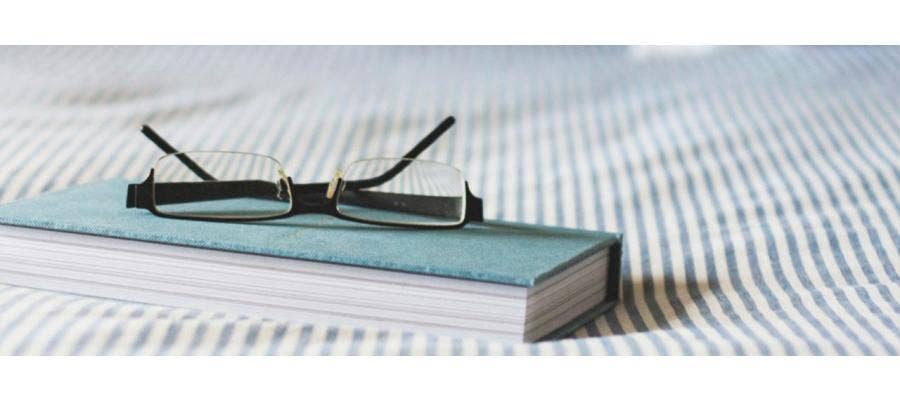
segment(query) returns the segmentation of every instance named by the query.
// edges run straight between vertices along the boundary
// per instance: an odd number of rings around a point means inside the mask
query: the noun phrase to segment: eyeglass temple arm
[[[176,149],[167,142],[148,125],[143,125],[141,131],[146,137],[167,154],[173,154],[178,153],[178,150]],[[188,156],[184,154],[176,154],[176,156],[182,163],[199,177],[205,181],[214,181],[217,179],[207,172]]]

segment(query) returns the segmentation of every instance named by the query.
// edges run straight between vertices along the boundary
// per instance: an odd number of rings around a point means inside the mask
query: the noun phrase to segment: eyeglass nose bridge
[[[338,188],[338,186],[343,176],[343,170],[337,169],[333,178],[329,183],[326,193],[326,199],[331,200],[334,196]]]

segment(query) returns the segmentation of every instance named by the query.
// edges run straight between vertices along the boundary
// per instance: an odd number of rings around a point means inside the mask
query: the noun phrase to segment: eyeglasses
[[[416,159],[419,155],[455,123],[453,116],[447,118],[401,158],[376,158],[357,161],[336,172],[331,182],[296,184],[286,175],[280,162],[268,155],[222,151],[201,151],[179,152],[146,124],[141,132],[167,154],[158,160],[145,181],[128,186],[127,207],[146,209],[161,217],[207,221],[257,221],[277,219],[308,213],[328,214],[349,221],[388,226],[422,228],[459,228],[471,221],[483,221],[482,200],[474,196],[459,170],[446,164]]]

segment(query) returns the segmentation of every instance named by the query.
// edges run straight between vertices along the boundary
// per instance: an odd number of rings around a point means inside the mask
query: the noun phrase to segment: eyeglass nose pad
[[[278,168],[277,172],[279,176],[279,179],[277,187],[276,198],[280,200],[287,200],[290,192],[288,184],[289,181],[287,176],[283,169]]]
[[[332,199],[337,189],[339,183],[344,173],[339,169],[337,169],[333,178],[329,183],[326,194],[326,199]]]

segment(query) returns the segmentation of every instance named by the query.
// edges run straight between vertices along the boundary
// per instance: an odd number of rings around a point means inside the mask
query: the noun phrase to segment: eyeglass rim
[[[372,157],[355,160],[342,169],[346,170],[354,165],[366,162],[379,161],[395,162],[408,161],[412,164],[422,164],[438,166],[455,172],[463,191],[460,195],[462,202],[459,219],[451,222],[425,222],[405,223],[393,221],[363,218],[340,209],[340,196],[344,191],[343,186],[336,192],[334,211],[347,219],[359,222],[382,224],[386,223],[407,226],[440,227],[447,227],[459,225],[466,220],[468,203],[465,190],[466,180],[461,170],[452,165],[443,162],[425,159],[402,157]],[[266,158],[272,161],[279,170],[282,179],[286,179],[287,177],[279,160],[271,156],[260,153],[222,150],[188,150],[164,155],[158,159],[154,169],[158,169],[159,161],[180,155],[215,154],[243,155]],[[221,215],[213,217],[205,217],[198,215],[173,213],[165,211],[156,204],[155,205],[160,214],[171,217],[186,218],[206,218],[225,221],[229,220],[236,221],[283,216],[290,213],[290,207],[287,211],[261,216]],[[290,206],[293,206],[294,199],[291,194],[289,201]],[[155,194],[156,184],[161,182],[154,180],[154,184],[152,189]]]

